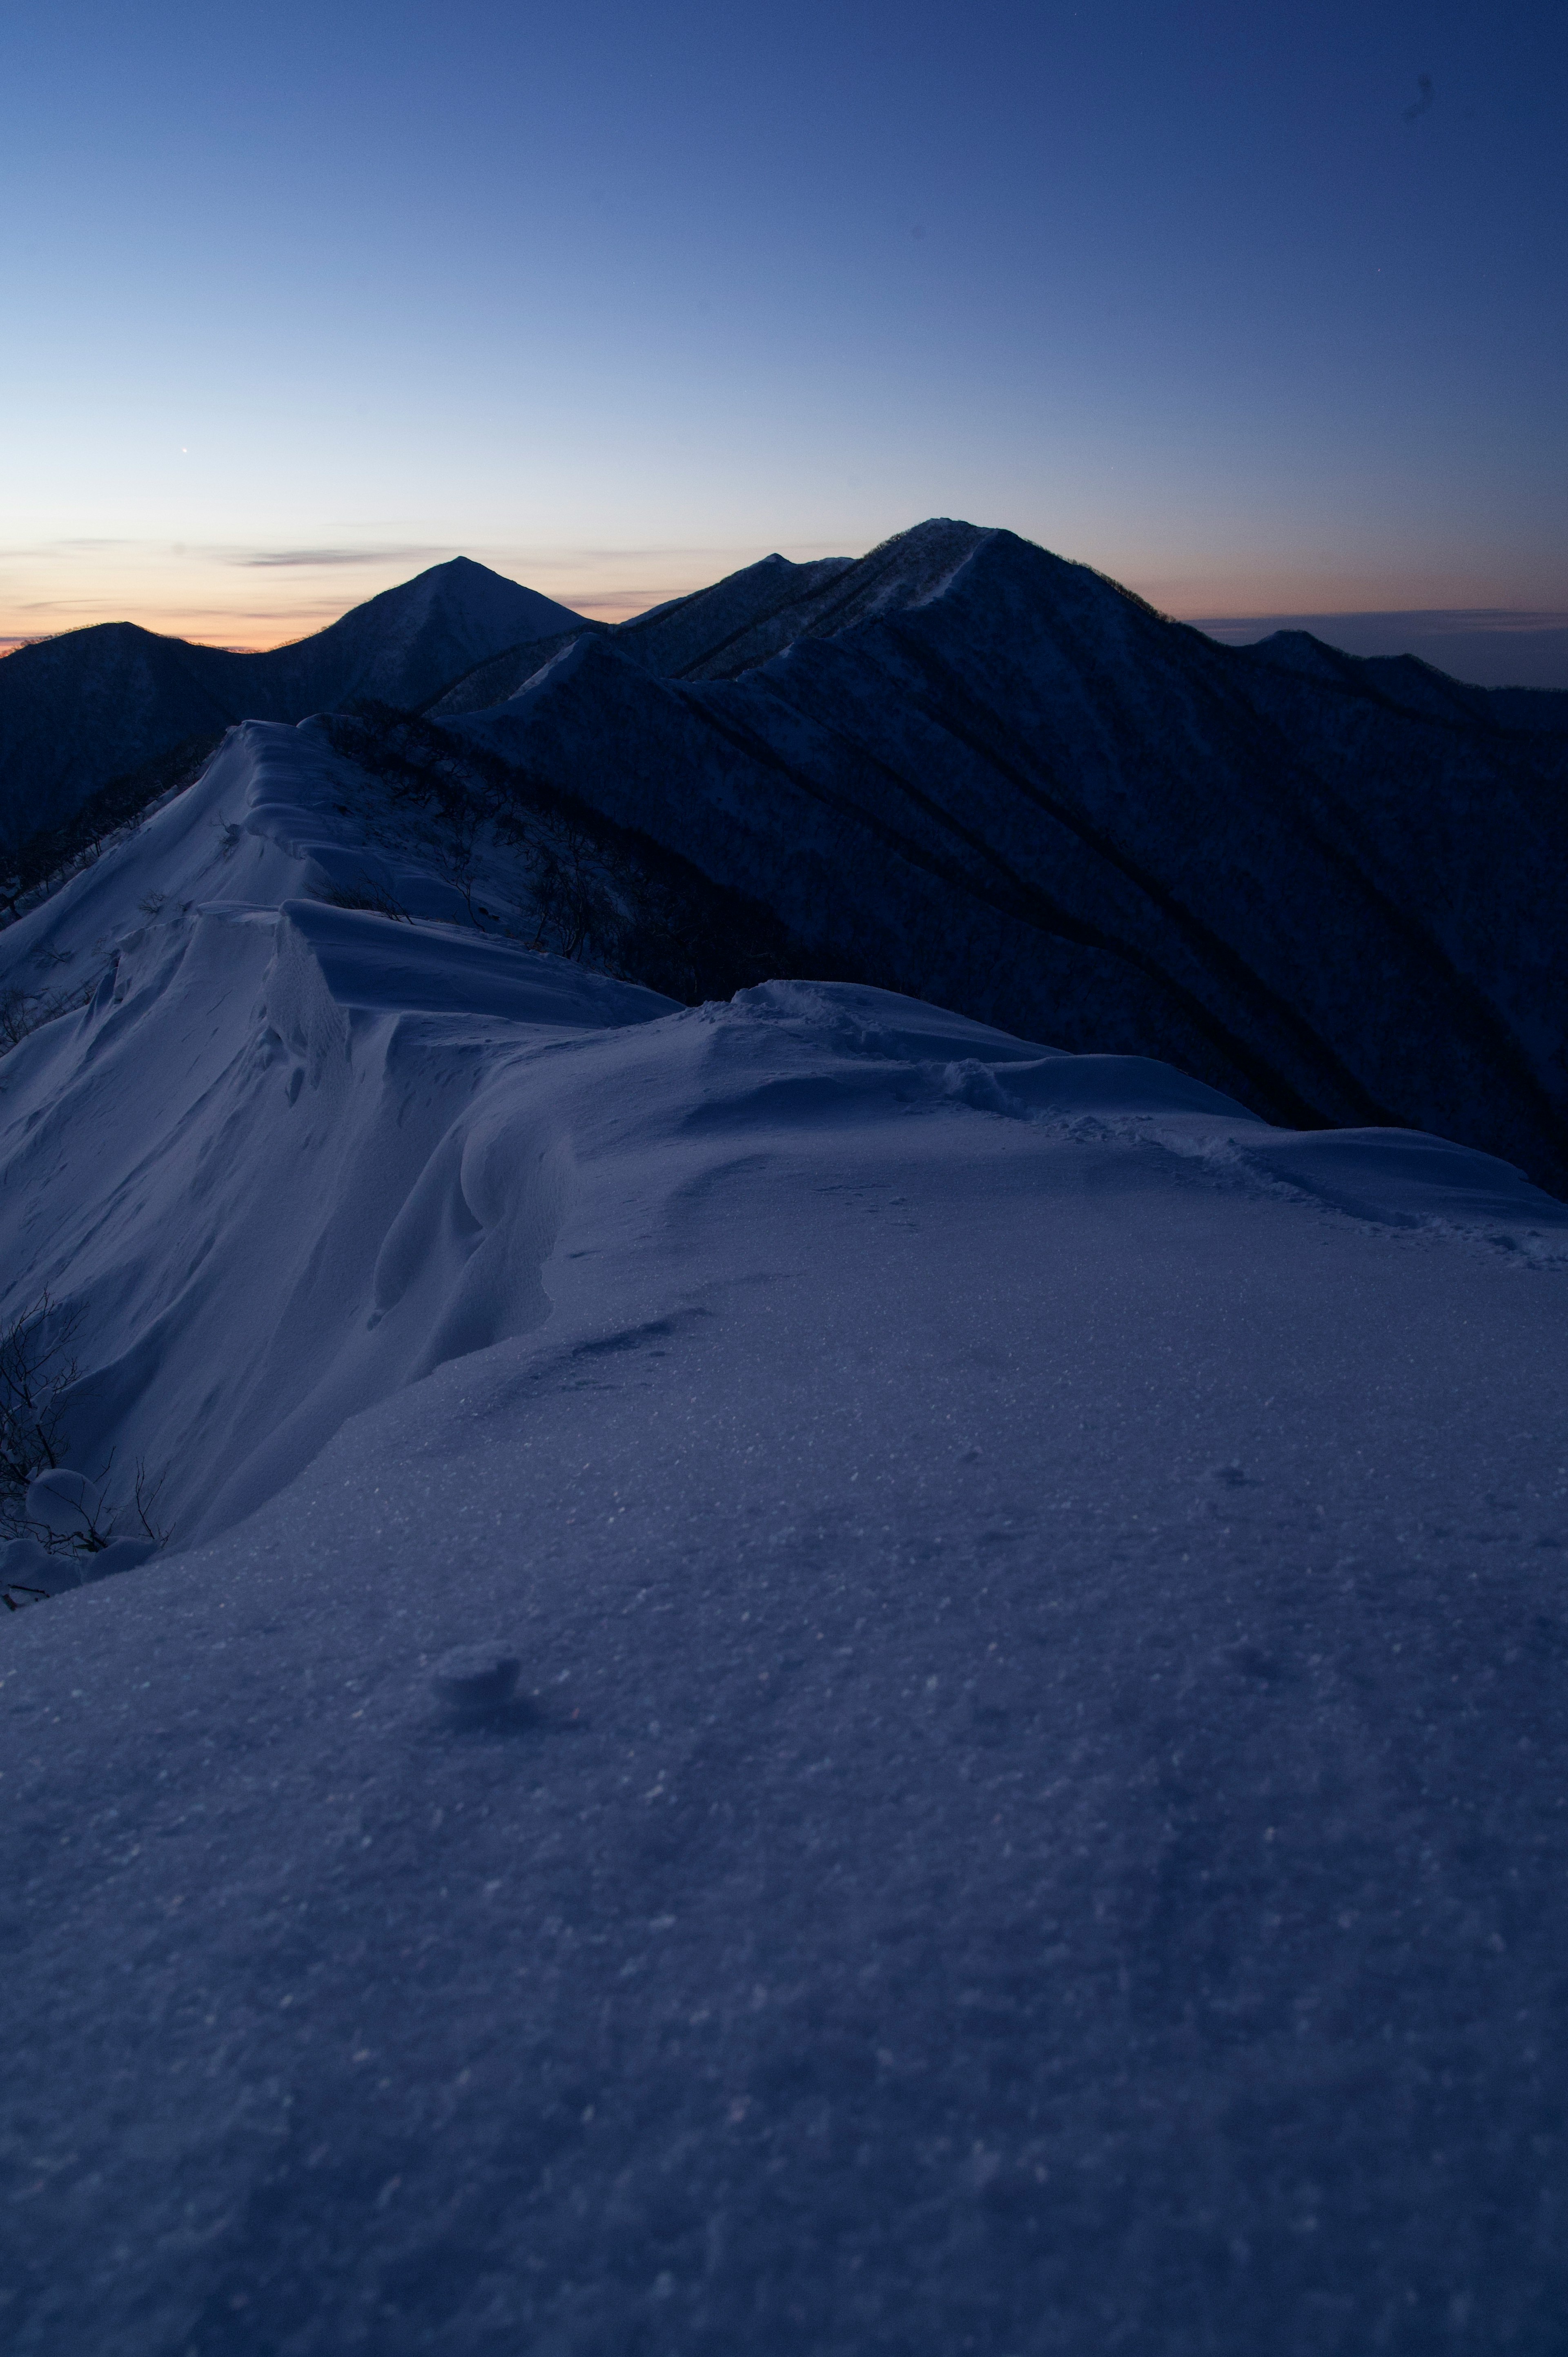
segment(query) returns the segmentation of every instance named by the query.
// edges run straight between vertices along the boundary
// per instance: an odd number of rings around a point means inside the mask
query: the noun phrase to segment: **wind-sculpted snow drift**
[[[16,1615],[0,1629],[1,1957],[9,2033],[1,2283],[7,2345],[32,2357],[575,2352],[1160,2351],[1161,2357],[1557,2348],[1568,2282],[1560,2090],[1568,1927],[1565,1211],[1498,1161],[1406,1130],[1283,1131],[1166,1063],[1066,1053],[880,989],[784,980],[694,1008],[473,929],[451,880],[369,840],[326,732],[255,725],[233,733],[203,780],[0,940],[0,981],[64,970],[97,987],[0,1061],[0,1209],[10,1316],[44,1288],[78,1317],[71,1465],[162,1472],[170,1553]],[[335,904],[374,868],[410,920]]]

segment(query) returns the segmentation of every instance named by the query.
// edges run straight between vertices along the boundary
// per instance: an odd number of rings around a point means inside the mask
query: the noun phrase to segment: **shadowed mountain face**
[[[1005,533],[938,520],[855,561],[793,567],[778,556],[631,623],[492,663],[479,710],[463,685],[428,706],[432,718],[691,859],[716,881],[763,899],[828,973],[875,981],[1068,1049],[1140,1052],[1170,1060],[1273,1117],[1296,1123],[1418,1125],[1498,1153],[1559,1190],[1568,1189],[1568,1093],[1562,944],[1568,936],[1568,861],[1563,856],[1568,698],[1457,690],[1421,663],[1356,662],[1303,637],[1234,651],[1161,617],[1104,578]]]
[[[26,648],[0,662],[0,844],[12,845],[70,813],[108,780],[139,767],[188,738],[209,736],[245,717],[293,721],[369,696],[399,705],[418,705],[456,676],[503,649],[582,625],[570,610],[461,556],[375,597],[306,640],[261,653],[235,653],[156,635],[127,622],[97,626]]]

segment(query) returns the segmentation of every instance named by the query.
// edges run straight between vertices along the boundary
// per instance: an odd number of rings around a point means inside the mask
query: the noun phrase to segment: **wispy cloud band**
[[[423,565],[443,562],[459,552],[450,546],[403,545],[352,548],[320,548],[250,552],[231,555],[225,561],[244,568],[314,568],[362,566],[408,563]]]

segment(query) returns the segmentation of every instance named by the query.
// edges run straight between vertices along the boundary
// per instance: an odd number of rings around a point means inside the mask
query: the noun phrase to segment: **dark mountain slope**
[[[614,637],[618,648],[650,672],[674,677],[727,676],[789,645],[828,604],[832,586],[842,575],[860,569],[853,558],[832,558],[800,565],[775,554],[708,587],[660,606],[613,630],[597,622],[578,625]],[[575,631],[548,646],[533,643],[516,647],[456,681],[426,707],[431,717],[443,718],[487,707],[510,697]]]
[[[193,737],[209,735],[245,717],[291,721],[367,696],[415,707],[456,675],[506,646],[582,625],[570,610],[465,558],[456,558],[356,608],[328,629],[295,644],[256,654],[238,654],[156,635],[128,623],[103,624],[20,650],[0,663],[0,842],[8,847],[66,817],[101,786]]]
[[[233,717],[223,681],[188,661],[203,651],[124,622],[70,633],[16,651],[0,662],[0,838],[10,854],[21,841],[67,817],[102,784],[185,738],[222,731]]]
[[[570,628],[506,647],[453,680],[446,681],[436,694],[411,708],[434,718],[489,708],[510,698],[549,661],[580,635],[607,634],[612,627],[591,618],[579,618]]]
[[[510,703],[451,723],[542,779],[670,845],[722,883],[757,895],[836,973],[854,973],[1067,1047],[1162,1055],[1283,1119],[1419,1124],[1503,1154],[1551,1185],[1568,1186],[1560,946],[1568,923],[1562,817],[1568,742],[1403,709],[1365,676],[1309,676],[1168,622],[1112,583],[1005,533],[940,521],[833,569],[752,567],[702,620],[701,600],[564,649]],[[651,677],[661,653],[680,676]]]
[[[252,693],[252,679],[289,709],[262,714],[247,704],[242,716],[295,718],[367,697],[414,708],[450,680],[506,645],[583,627],[583,619],[569,609],[462,556],[369,600],[310,639],[256,656],[227,657],[228,663],[246,666],[236,677],[235,694]]]
[[[821,610],[841,576],[858,569],[853,558],[832,558],[800,565],[775,554],[714,585],[623,624],[617,632],[617,643],[644,667],[661,675],[685,678],[727,676],[779,651],[802,633],[808,615]]]

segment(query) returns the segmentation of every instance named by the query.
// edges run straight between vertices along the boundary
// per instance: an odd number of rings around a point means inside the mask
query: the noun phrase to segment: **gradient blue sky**
[[[0,31],[0,178],[6,219],[0,634],[29,635],[120,616],[237,645],[292,638],[420,566],[462,550],[575,605],[615,618],[767,553],[854,552],[930,512],[1012,526],[1189,616],[1383,608],[1568,608],[1568,8],[1562,0],[1101,0],[1101,5],[586,0],[549,8],[482,0],[283,1],[244,10],[185,0],[53,0]]]

